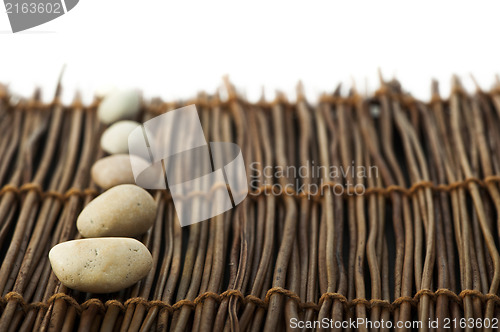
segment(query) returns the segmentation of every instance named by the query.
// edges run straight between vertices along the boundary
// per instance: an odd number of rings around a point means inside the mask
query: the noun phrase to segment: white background
[[[361,92],[373,91],[378,87],[377,68],[381,69],[386,78],[396,77],[416,97],[429,99],[431,77],[439,80],[443,96],[449,94],[451,74],[458,74],[469,91],[473,89],[471,72],[483,88],[488,89],[494,82],[494,75],[500,72],[500,6],[498,1],[253,1],[203,1],[115,0],[82,0],[74,9],[58,19],[25,32],[12,34],[4,6],[0,6],[0,82],[7,83],[14,92],[29,96],[36,86],[42,86],[46,100],[51,98],[62,65],[67,64],[64,80],[64,101],[70,101],[78,88],[89,101],[96,90],[106,87],[139,87],[147,97],[160,96],[167,99],[192,97],[200,90],[214,92],[221,84],[223,75],[228,74],[232,82],[251,100],[257,100],[264,86],[268,100],[273,98],[275,89],[281,89],[293,100],[295,87],[299,79],[303,80],[308,98],[313,100],[324,91],[331,92],[339,82],[344,83],[344,94],[354,81]]]

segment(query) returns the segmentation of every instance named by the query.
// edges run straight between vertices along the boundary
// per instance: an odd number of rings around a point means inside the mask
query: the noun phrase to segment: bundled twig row
[[[499,318],[500,258],[499,254],[500,214],[500,92],[466,94],[456,79],[450,99],[442,100],[434,84],[432,103],[418,101],[403,92],[397,82],[381,82],[381,89],[372,97],[362,97],[354,90],[345,98],[338,90],[311,106],[299,88],[297,102],[291,103],[280,94],[274,103],[250,103],[237,96],[233,87],[227,82],[229,100],[221,102],[218,96],[201,95],[195,100],[207,141],[236,142],[242,150],[249,184],[255,181],[246,200],[229,212],[181,230],[169,193],[158,191],[154,193],[159,206],[154,227],[141,239],[153,254],[153,269],[145,279],[125,291],[107,295],[80,293],[63,287],[52,272],[46,254],[57,243],[79,237],[74,222],[82,208],[99,192],[88,176],[91,165],[104,154],[97,143],[104,127],[96,120],[95,105],[85,106],[78,100],[69,108],[56,101],[48,105],[40,104],[38,91],[33,98],[13,104],[8,93],[0,89],[0,296],[0,331],[62,330],[141,331],[159,330],[186,331],[272,331],[289,329],[291,321],[347,320],[361,318],[373,321],[395,321]],[[311,166],[376,169],[374,177],[348,171],[334,176],[325,171],[318,174],[266,176],[264,170]],[[155,100],[144,104],[141,123],[163,112],[182,106],[183,102],[167,103]],[[316,194],[298,187],[325,189]],[[347,190],[341,193],[332,190],[338,185]],[[284,188],[278,195],[271,189]]]

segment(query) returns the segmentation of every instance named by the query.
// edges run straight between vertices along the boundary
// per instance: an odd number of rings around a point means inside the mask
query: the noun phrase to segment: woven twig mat
[[[337,92],[322,96],[317,103],[309,103],[299,89],[297,102],[289,102],[281,95],[272,102],[251,103],[238,96],[228,84],[228,100],[221,101],[217,95],[203,95],[194,100],[167,103],[156,100],[145,103],[138,121],[143,122],[159,114],[189,104],[196,104],[207,140],[234,142],[241,147],[250,186],[248,197],[234,209],[205,221],[181,229],[168,191],[151,191],[159,205],[155,226],[141,239],[152,253],[155,265],[147,277],[132,287],[118,293],[102,295],[77,292],[62,286],[51,270],[47,253],[54,244],[79,237],[74,223],[81,209],[101,191],[90,179],[90,166],[105,155],[98,146],[103,127],[96,118],[97,102],[85,106],[77,99],[73,105],[63,106],[57,97],[49,104],[40,103],[38,92],[30,99],[13,99],[5,89],[0,88],[0,331],[164,331],[280,331],[296,327],[383,330],[366,324],[356,326],[335,324],[361,319],[372,322],[391,322],[389,329],[406,330],[395,324],[409,321],[408,329],[432,330],[428,322],[470,322],[492,325],[500,316],[498,290],[500,279],[499,233],[500,229],[500,92],[496,91],[467,94],[456,80],[450,98],[442,100],[434,84],[432,102],[421,102],[404,93],[397,82],[385,82],[373,96],[364,97],[352,90],[347,98]],[[273,171],[303,166],[334,168],[341,174],[278,174]],[[376,173],[369,175],[346,171],[350,167],[372,169]],[[266,168],[271,169],[271,176],[263,176]],[[317,325],[328,320],[331,325]]]

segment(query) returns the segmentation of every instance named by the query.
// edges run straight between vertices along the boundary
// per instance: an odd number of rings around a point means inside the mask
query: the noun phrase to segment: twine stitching
[[[473,183],[483,187],[500,182],[500,175],[494,175],[480,179],[476,177],[469,178],[449,184],[439,184],[437,185],[430,181],[420,181],[408,188],[397,185],[392,185],[385,187],[377,187],[363,188],[359,189],[351,187],[346,188],[337,182],[330,181],[322,185],[320,190],[316,192],[305,191],[297,192],[290,187],[286,187],[284,193],[278,196],[288,195],[296,197],[300,199],[309,198],[316,200],[321,200],[324,196],[325,189],[334,191],[340,185],[343,191],[343,196],[361,195],[365,196],[374,195],[382,195],[388,197],[393,193],[396,192],[406,196],[413,196],[418,190],[425,189],[430,189],[436,192],[450,192],[459,188],[466,188]],[[64,202],[73,196],[85,197],[86,196],[96,196],[100,193],[96,190],[89,188],[83,190],[76,188],[71,188],[64,193],[60,193],[56,191],[44,191],[40,185],[35,183],[27,183],[19,187],[9,184],[3,186],[0,190],[0,197],[9,192],[12,192],[18,196],[33,191],[42,199],[50,197],[57,199]],[[197,196],[213,197],[214,192],[223,188],[230,190],[229,184],[221,183],[216,183],[209,192],[194,191],[178,199],[191,199]],[[257,198],[267,193],[273,193],[273,185],[264,185],[249,193],[251,197]],[[170,193],[165,190],[167,199],[172,197]]]
[[[29,303],[25,301],[22,295],[16,292],[10,292],[0,299],[0,304],[3,308],[8,302],[13,302],[20,306],[25,313],[31,310],[38,309],[47,310],[56,300],[62,300],[68,305],[74,308],[80,316],[87,309],[95,308],[101,313],[105,313],[108,308],[116,307],[123,312],[132,305],[143,305],[148,309],[155,308],[164,309],[171,313],[186,306],[192,308],[210,298],[218,303],[233,297],[243,304],[252,304],[266,310],[272,296],[281,295],[296,303],[301,310],[313,309],[318,312],[325,301],[339,301],[346,310],[361,304],[370,309],[375,307],[379,307],[393,311],[400,307],[404,303],[408,303],[414,307],[418,305],[421,297],[429,296],[433,302],[440,296],[445,296],[462,307],[464,297],[470,296],[478,298],[482,303],[493,301],[496,306],[500,305],[500,297],[495,294],[484,294],[477,290],[464,290],[457,294],[448,289],[440,289],[433,291],[426,289],[419,290],[414,296],[402,296],[391,302],[386,300],[357,298],[349,301],[344,295],[337,293],[324,293],[317,303],[311,302],[303,302],[295,292],[279,287],[275,287],[268,290],[264,299],[251,295],[244,296],[239,290],[228,290],[220,294],[209,292],[201,294],[193,300],[184,299],[172,304],[159,300],[149,300],[140,297],[130,298],[123,303],[117,300],[109,300],[104,303],[99,299],[95,298],[90,299],[81,304],[68,294],[60,293],[54,294],[45,302],[37,302]]]
[[[62,193],[52,190],[48,191],[44,191],[40,185],[36,183],[27,183],[19,187],[9,184],[3,186],[0,190],[0,197],[9,192],[13,193],[18,197],[29,192],[34,192],[38,195],[40,199],[44,199],[49,197],[57,199],[63,202],[69,199],[70,197],[75,196],[83,197],[88,196],[96,196],[99,192],[96,190],[89,188],[82,190],[74,187],[67,190],[66,192]]]

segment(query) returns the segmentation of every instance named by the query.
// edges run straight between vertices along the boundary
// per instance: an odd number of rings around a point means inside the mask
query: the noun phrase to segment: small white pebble
[[[135,181],[131,165],[131,161],[142,168],[145,168],[149,166],[148,162],[138,156],[125,154],[117,154],[105,157],[95,162],[91,169],[91,175],[94,182],[101,188],[106,190],[118,185],[125,184],[135,184]]]
[[[84,292],[97,293],[107,293],[116,292],[131,286],[146,276],[152,267],[152,257],[148,249],[140,242],[131,238],[97,238],[93,239],[87,239],[73,240],[58,244],[49,251],[49,258],[53,271],[62,284],[70,288]]]
[[[100,121],[106,124],[110,124],[117,121],[127,119],[133,119],[138,113],[140,111],[141,99],[140,93],[136,90],[118,90],[110,93],[105,97],[99,105],[97,113]]]
[[[104,131],[101,137],[100,144],[102,149],[106,152],[110,154],[124,154],[128,153],[128,137],[131,132],[140,125],[138,122],[126,120],[124,120],[115,123],[108,128]]]

